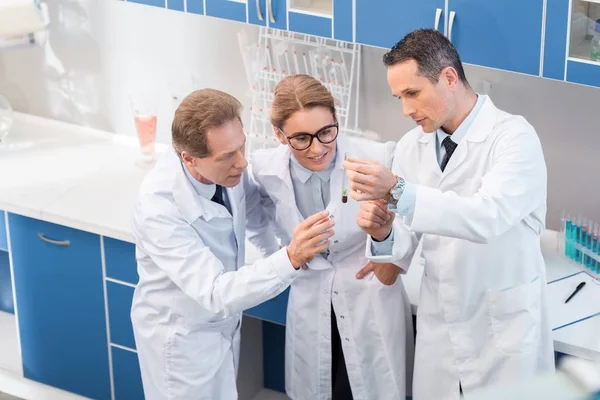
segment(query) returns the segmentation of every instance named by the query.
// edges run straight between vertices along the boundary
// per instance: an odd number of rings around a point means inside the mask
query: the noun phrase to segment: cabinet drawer
[[[11,275],[10,267],[9,256],[8,252],[0,251],[0,310],[9,313],[14,314],[14,310],[13,295]]]
[[[278,324],[285,325],[287,308],[289,293],[289,288],[288,288],[278,296],[259,305],[245,311],[245,314],[265,321],[273,322]]]
[[[9,222],[11,233],[11,247],[16,297],[18,301],[18,317],[24,377],[90,398],[99,399],[110,399],[110,384],[100,242],[98,235],[9,213]]]
[[[139,278],[137,271],[137,264],[135,256],[135,245],[131,243],[126,242],[110,238],[103,237],[106,268],[106,273],[107,277],[137,285]]]
[[[113,367],[114,382],[115,400],[144,400],[143,387],[137,353],[125,350],[111,346]]]
[[[5,213],[4,211],[0,211],[0,251],[8,251],[7,238],[7,233],[5,221]]]
[[[134,288],[129,286],[119,284],[107,281],[107,292],[109,313],[110,331],[110,338],[112,343],[130,348],[135,349],[135,342],[130,314]]]

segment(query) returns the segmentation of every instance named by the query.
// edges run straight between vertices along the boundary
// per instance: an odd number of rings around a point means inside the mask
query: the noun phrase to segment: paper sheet
[[[547,288],[547,295],[549,315],[552,330],[559,329],[588,318],[595,315],[600,314],[600,282],[596,281],[587,272],[580,272],[580,273],[548,283]],[[580,282],[586,282],[586,284],[569,302],[565,304],[566,299],[573,293]]]

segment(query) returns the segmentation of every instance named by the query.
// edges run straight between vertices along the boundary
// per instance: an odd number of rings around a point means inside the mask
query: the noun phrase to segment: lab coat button
[[[346,318],[342,315],[339,317],[342,319]]]
[[[334,240],[334,242],[332,243],[337,244],[338,242],[338,240]]]
[[[349,342],[350,341],[349,338],[345,338],[345,340]]]
[[[335,293],[333,294],[338,295],[338,292],[336,291],[333,292]]]

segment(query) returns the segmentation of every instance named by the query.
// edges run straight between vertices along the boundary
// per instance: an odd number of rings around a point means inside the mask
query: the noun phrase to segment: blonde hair
[[[209,156],[211,151],[207,141],[207,134],[209,130],[219,127],[228,122],[235,119],[241,120],[240,115],[243,106],[236,98],[224,92],[213,89],[200,89],[189,94],[180,104],[175,113],[172,125],[172,143],[174,148],[179,155],[184,151],[188,152],[193,156],[201,158]]]
[[[272,125],[281,130],[286,122],[295,112],[303,110],[309,110],[316,107],[324,107],[330,110],[335,120],[337,120],[334,98],[327,88],[314,78],[308,75],[302,74],[298,74],[285,77],[276,86],[270,113],[270,120]]]

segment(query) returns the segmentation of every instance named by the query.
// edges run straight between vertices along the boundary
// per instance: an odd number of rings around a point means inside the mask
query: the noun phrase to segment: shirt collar
[[[292,175],[303,183],[306,183],[313,173],[317,175],[323,182],[328,182],[330,179],[333,168],[334,168],[337,155],[337,146],[333,158],[330,164],[326,170],[322,171],[313,171],[306,168],[299,163],[292,153],[290,159],[290,163]]]
[[[181,166],[184,171],[187,178],[193,187],[196,193],[200,196],[206,198],[210,200],[214,195],[216,191],[216,184],[204,184],[195,179],[191,174],[185,165],[181,161]]]
[[[438,143],[440,145],[447,136],[451,136],[452,141],[457,144],[465,137],[472,123],[484,102],[484,97],[477,94],[477,101],[475,105],[471,111],[463,121],[452,135],[450,135],[445,132],[440,128],[436,131]]]

